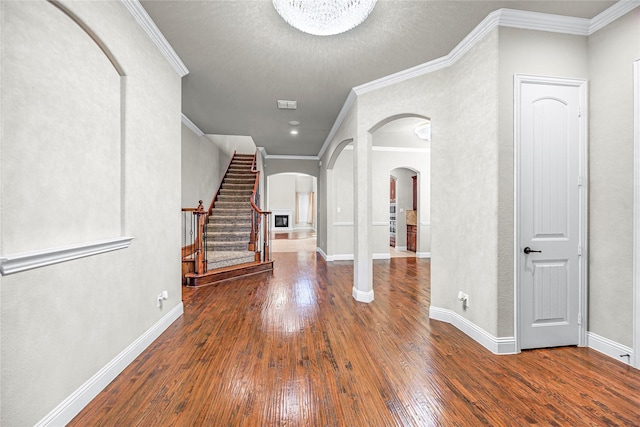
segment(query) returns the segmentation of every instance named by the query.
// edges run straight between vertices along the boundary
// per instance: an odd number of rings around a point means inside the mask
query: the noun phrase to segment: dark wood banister
[[[269,223],[268,216],[273,212],[269,211],[263,211],[255,204],[256,196],[258,190],[260,173],[256,168],[256,163],[257,151],[254,155],[251,170],[255,175],[255,181],[250,201],[252,209],[257,213],[257,220],[253,220],[256,216],[252,214],[252,225],[250,243],[256,253],[256,259],[258,262],[259,251],[255,244],[259,241],[258,237],[261,218],[264,218],[265,224],[263,228],[264,239],[263,258],[264,261],[270,261],[270,247],[268,237],[268,225]]]

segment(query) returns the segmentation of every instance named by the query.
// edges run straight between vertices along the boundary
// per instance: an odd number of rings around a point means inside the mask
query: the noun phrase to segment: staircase
[[[207,269],[211,270],[255,261],[255,253],[249,250],[252,211],[250,201],[255,181],[255,174],[251,170],[253,159],[253,155],[236,154],[233,159],[222,182],[222,185],[205,229],[205,238]]]
[[[257,248],[256,242],[252,241],[252,234],[258,240],[258,223],[254,218],[254,214],[267,225],[269,212],[254,211],[251,202],[258,172],[252,171],[254,155],[234,154],[218,191],[211,206],[208,217],[201,203],[198,209],[185,209],[189,212],[201,212],[197,218],[207,218],[205,223],[198,226],[202,231],[202,239],[193,244],[183,248],[183,272],[185,284],[196,287],[213,284],[230,279],[273,270],[273,262],[270,257],[267,242],[263,248]],[[206,263],[206,268],[198,273],[195,267]],[[268,234],[268,228],[263,230],[265,238]],[[200,257],[201,261],[196,260],[198,253]],[[201,247],[202,251],[194,248]]]

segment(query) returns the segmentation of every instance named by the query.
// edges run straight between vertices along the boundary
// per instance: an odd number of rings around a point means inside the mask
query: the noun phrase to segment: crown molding
[[[355,87],[350,92],[337,118],[318,155],[321,159],[351,107],[355,102],[357,96],[393,85],[449,67],[454,64],[469,51],[487,34],[495,28],[500,26],[575,35],[588,36],[632,10],[640,5],[640,0],[621,0],[592,19],[579,18],[533,12],[521,11],[509,9],[500,9],[491,13],[484,19],[449,53],[445,56],[372,81]]]
[[[319,161],[321,157],[317,156],[295,155],[269,155],[264,147],[257,147],[257,150],[261,152],[264,159],[267,160],[271,159],[276,160],[294,160],[315,161]]]
[[[199,137],[200,137],[204,136],[204,132],[197,127],[183,112],[181,115],[181,122],[187,127],[195,134]]]
[[[321,159],[327,149],[352,106],[356,99],[357,95],[353,88],[349,93],[349,94],[330,131],[317,157]]]
[[[120,0],[142,28],[149,36],[176,71],[182,78],[190,72],[187,68],[155,23],[138,0]]]
[[[612,6],[599,14],[590,21],[589,30],[589,35],[593,34],[604,27],[639,6],[640,6],[640,0],[620,0]]]
[[[268,160],[297,160],[314,161],[318,161],[321,159],[317,156],[313,156],[291,155],[270,155],[266,154],[264,157]]]
[[[371,146],[372,151],[391,152],[399,152],[422,153],[430,153],[430,148],[426,147],[422,148],[412,147],[403,147],[381,146]]]

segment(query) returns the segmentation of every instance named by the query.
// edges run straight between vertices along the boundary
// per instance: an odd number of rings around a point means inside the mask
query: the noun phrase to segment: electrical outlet
[[[459,291],[458,295],[458,299],[463,302],[463,308],[465,308],[465,309],[470,307],[469,302],[469,295],[461,291]]]

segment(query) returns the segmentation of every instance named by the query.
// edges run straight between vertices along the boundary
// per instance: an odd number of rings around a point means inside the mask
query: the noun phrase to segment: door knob
[[[533,250],[529,247],[525,247],[523,251],[524,251],[525,254],[536,253],[542,253],[542,251],[538,250]]]

